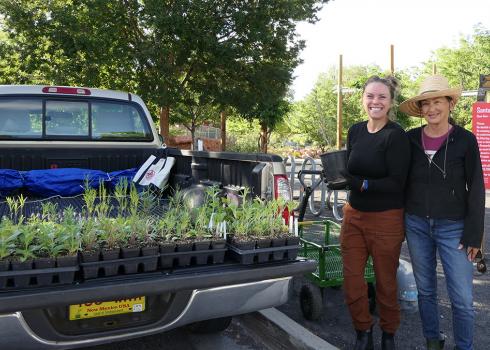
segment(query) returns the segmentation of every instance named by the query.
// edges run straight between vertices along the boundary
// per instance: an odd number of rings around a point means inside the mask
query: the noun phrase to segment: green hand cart
[[[308,281],[308,283],[302,285],[300,293],[300,304],[304,317],[309,320],[316,320],[323,314],[323,297],[325,287],[339,288],[343,282],[343,267],[339,241],[340,231],[340,225],[333,221],[327,219],[322,221],[306,221],[298,222],[298,231],[302,247],[298,253],[304,257],[318,261],[317,270],[305,276]],[[375,279],[373,266],[371,257],[369,257],[365,270],[365,278],[368,285],[368,291],[370,311],[374,313],[375,305],[375,289],[374,285]],[[321,244],[311,241],[305,238],[305,228],[309,226],[308,236],[315,236],[312,232],[317,226],[323,227],[323,243]]]

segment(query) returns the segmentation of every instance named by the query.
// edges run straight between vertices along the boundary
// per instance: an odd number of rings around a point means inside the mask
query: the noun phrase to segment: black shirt
[[[403,208],[405,183],[410,163],[410,143],[404,130],[397,124],[390,121],[381,129],[374,133],[370,133],[367,128],[367,120],[354,125],[348,130],[347,153],[347,168],[351,174],[359,178],[368,180],[368,189],[362,192],[357,188],[351,189],[349,202],[352,207],[358,210],[372,212]]]

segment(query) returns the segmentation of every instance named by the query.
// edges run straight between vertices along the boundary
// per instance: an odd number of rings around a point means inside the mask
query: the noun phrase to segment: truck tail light
[[[91,95],[91,91],[89,89],[85,88],[65,87],[47,86],[42,88],[42,92],[45,93],[57,93],[62,94],[81,95]]]
[[[274,175],[274,193],[275,199],[282,197],[284,200],[289,201],[292,199],[290,184],[286,175]]]
[[[287,201],[289,201],[292,199],[292,195],[290,185],[288,179],[286,175],[274,175],[274,193],[275,199],[282,198]],[[286,225],[289,225],[290,215],[288,208],[286,206],[282,212],[282,217],[284,218]]]
[[[274,175],[274,195],[275,199],[282,198],[287,201],[291,201],[292,197],[290,185],[288,179],[286,175]]]

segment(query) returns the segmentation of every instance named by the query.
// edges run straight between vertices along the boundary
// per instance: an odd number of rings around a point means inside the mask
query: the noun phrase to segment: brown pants
[[[376,301],[382,330],[389,333],[395,333],[400,323],[400,310],[398,302],[396,276],[399,260],[401,245],[404,239],[403,209],[396,209],[379,212],[364,212],[356,210],[347,204],[344,208],[344,217],[340,236],[343,264],[345,302],[348,306],[355,329],[363,331],[368,329],[373,325],[373,320],[369,311],[368,290],[364,277],[364,272],[368,257],[372,255],[376,281]]]

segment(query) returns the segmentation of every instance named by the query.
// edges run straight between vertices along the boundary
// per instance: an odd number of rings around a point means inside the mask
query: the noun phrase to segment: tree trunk
[[[265,153],[267,153],[268,139],[268,129],[267,124],[263,123],[261,123],[260,140],[260,152]]]
[[[190,129],[191,135],[191,150],[196,150],[195,143],[195,131],[196,127],[195,127],[194,123],[193,123]]]
[[[165,143],[169,143],[169,107],[161,107],[160,112],[160,117],[159,124],[160,128],[159,133],[161,134],[163,138]]]
[[[226,113],[225,111],[221,111],[220,115],[221,117],[221,151],[225,151],[226,149]]]

